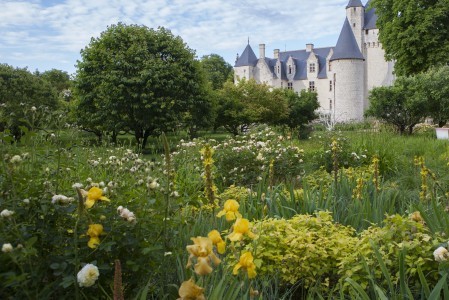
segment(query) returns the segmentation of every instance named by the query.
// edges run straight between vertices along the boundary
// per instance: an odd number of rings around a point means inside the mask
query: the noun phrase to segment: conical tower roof
[[[346,7],[346,8],[353,7],[363,7],[363,5],[361,1],[359,0],[350,0],[347,6]]]
[[[347,18],[345,21],[332,56],[330,60],[345,59],[358,59],[365,60],[359,48],[356,40],[348,20]]]
[[[249,44],[248,44],[243,52],[236,62],[234,67],[247,66],[255,66],[258,60],[254,52]]]

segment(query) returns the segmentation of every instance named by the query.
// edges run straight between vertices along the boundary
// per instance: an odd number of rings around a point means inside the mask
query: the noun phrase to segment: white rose
[[[89,287],[95,284],[95,281],[99,278],[99,272],[98,267],[92,264],[87,264],[78,272],[77,277],[78,283],[80,287]]]

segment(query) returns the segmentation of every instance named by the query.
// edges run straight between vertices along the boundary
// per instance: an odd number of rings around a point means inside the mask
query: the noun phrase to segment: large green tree
[[[418,83],[419,79],[415,76],[410,77],[399,77],[395,82],[393,86],[385,87],[377,87],[371,90],[369,97],[370,102],[370,106],[366,113],[367,116],[372,116],[395,126],[400,134],[412,134],[414,126],[423,120],[428,114],[428,104],[426,99],[420,95],[418,91],[419,87]]]
[[[235,84],[231,82],[226,82],[223,87],[218,93],[218,103],[216,123],[216,127],[222,126],[235,135],[240,133],[249,125],[255,123],[263,123],[273,125],[281,124],[288,114],[288,105],[287,100],[284,94],[275,90],[265,84],[259,84],[252,79],[250,81],[242,80]]]
[[[449,66],[446,65],[442,67],[429,69],[427,72],[417,75],[417,96],[426,101],[427,105],[428,114],[427,116],[432,118],[435,124],[436,124],[440,127],[444,126],[449,121]]]
[[[52,69],[47,71],[41,72],[43,73],[36,72],[36,74],[49,83],[55,90],[55,91],[59,96],[61,100],[69,101],[71,98],[71,86],[72,84],[70,76],[66,71],[56,69]]]
[[[25,68],[15,68],[6,64],[0,64],[0,131],[7,129],[11,131],[17,140],[20,139],[22,132],[20,127],[23,126],[29,129],[35,129],[46,125],[42,124],[43,110],[54,110],[58,107],[58,103],[56,94],[49,83],[38,76],[30,72]]]
[[[395,68],[395,72],[399,75],[407,75],[416,74],[426,70],[432,66],[441,65],[449,63],[449,25],[449,0],[372,0],[370,6],[375,8],[378,16],[377,25],[379,29],[379,39],[385,51],[387,59],[396,61]]]
[[[307,124],[318,117],[315,111],[319,108],[319,104],[317,94],[316,92],[311,92],[306,90],[302,90],[299,94],[289,89],[281,89],[284,96],[287,100],[288,106],[288,116],[282,122],[283,124],[288,126],[291,131],[299,129],[299,137],[306,137],[308,132]]]
[[[233,70],[232,66],[223,59],[220,55],[214,54],[204,55],[200,60],[202,68],[205,73],[205,75],[213,90],[217,90],[222,88],[225,82],[233,79]]]
[[[76,83],[78,102],[78,107],[77,111],[81,125],[103,131],[113,132],[114,138],[119,131],[132,131],[138,141],[144,148],[148,137],[174,128],[181,123],[184,116],[200,98],[203,81],[199,71],[200,67],[194,58],[194,51],[187,47],[181,38],[173,35],[170,31],[164,28],[150,29],[144,26],[119,24],[108,27],[98,38],[92,38],[90,44],[81,51],[81,59],[77,64]]]

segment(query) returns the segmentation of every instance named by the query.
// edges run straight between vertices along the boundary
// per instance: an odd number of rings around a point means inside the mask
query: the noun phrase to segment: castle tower
[[[254,78],[254,69],[256,65],[258,60],[254,52],[248,42],[248,44],[242,53],[238,58],[234,66],[234,82],[236,82],[244,78],[247,80]]]
[[[370,1],[368,1],[365,7],[365,22],[363,30],[364,42],[364,47],[363,52],[366,60],[365,100],[365,107],[368,108],[369,104],[368,102],[369,92],[372,88],[380,86],[388,86],[392,85],[394,78],[393,72],[394,64],[392,61],[385,61],[384,57],[385,53],[378,39],[379,31],[376,25],[377,15],[375,12],[375,8],[370,8]]]
[[[350,0],[346,7],[346,11],[347,19],[350,25],[358,46],[362,52],[363,46],[363,29],[365,21],[364,22],[365,13],[365,9],[363,5],[360,0]]]
[[[356,120],[363,120],[364,106],[364,91],[365,69],[364,58],[357,43],[356,38],[353,33],[352,26],[347,18],[346,19],[337,42],[336,46],[330,59],[332,66],[332,74],[334,81],[334,92],[333,107],[331,113],[333,118],[338,122]]]

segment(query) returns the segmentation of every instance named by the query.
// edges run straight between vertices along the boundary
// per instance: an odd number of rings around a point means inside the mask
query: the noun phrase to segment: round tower
[[[332,116],[336,122],[359,121],[364,119],[364,95],[365,67],[364,58],[360,50],[348,19],[346,19],[341,32],[332,56],[330,60],[332,65],[332,71],[335,85],[332,111],[331,112]]]

